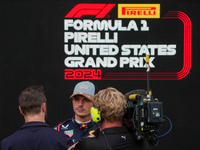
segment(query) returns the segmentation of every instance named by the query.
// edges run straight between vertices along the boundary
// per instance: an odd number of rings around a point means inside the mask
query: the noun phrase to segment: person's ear
[[[42,107],[42,112],[46,112],[46,103],[43,103],[41,109]]]
[[[24,114],[20,106],[19,105],[19,110],[22,115],[24,116]]]

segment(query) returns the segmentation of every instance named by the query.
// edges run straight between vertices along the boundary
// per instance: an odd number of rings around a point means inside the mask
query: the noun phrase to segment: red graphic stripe
[[[57,131],[60,132],[60,127],[63,123],[59,124],[57,127]]]
[[[191,69],[191,42],[192,28],[192,24],[190,18],[184,13],[180,11],[170,11],[163,17],[161,18],[166,19],[180,19],[183,23],[184,27],[184,31],[183,50],[183,67],[181,71],[177,72],[151,72],[149,73],[150,77],[150,80],[179,80],[185,78],[189,73]],[[146,80],[146,73],[140,72],[107,72],[102,78],[102,80]]]
[[[183,66],[182,70],[177,73],[177,80],[183,79],[183,78],[187,76],[190,71],[191,67],[191,42],[192,26],[190,18],[184,13],[179,11],[171,11],[167,13],[163,18],[164,19],[179,19],[183,22],[184,28],[184,40],[183,45],[184,43],[183,48],[184,46],[183,53]]]

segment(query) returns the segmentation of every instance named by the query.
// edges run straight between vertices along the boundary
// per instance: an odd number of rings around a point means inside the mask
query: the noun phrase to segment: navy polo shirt
[[[21,127],[22,128],[10,136],[6,138],[1,142],[1,146],[2,150],[65,150],[73,144],[70,138],[70,137],[67,136],[58,132],[51,128],[48,124],[41,122],[27,122]]]

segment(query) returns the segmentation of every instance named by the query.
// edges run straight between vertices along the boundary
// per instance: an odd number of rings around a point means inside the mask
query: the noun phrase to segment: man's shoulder
[[[1,145],[2,149],[9,149],[10,147],[14,147],[18,149],[22,149],[24,144],[25,145],[29,147],[32,145],[32,144],[37,146],[38,142],[36,141],[41,141],[42,145],[40,146],[43,147],[47,146],[46,143],[51,143],[52,147],[57,146],[58,146],[58,144],[63,147],[68,147],[72,145],[73,143],[70,138],[70,137],[60,133],[56,131],[50,127],[46,126],[48,127],[33,127],[30,129],[23,130],[23,129],[18,131],[6,138],[1,142]],[[35,128],[34,130],[31,129]],[[44,142],[45,141],[47,142]]]
[[[15,136],[15,133],[5,138],[1,141],[1,145],[2,144],[6,143],[12,140],[14,136],[15,137],[17,138],[17,136]]]
[[[56,125],[62,124],[66,122],[70,122],[73,121],[73,118],[69,118],[63,121],[61,121]]]
[[[58,123],[56,126],[68,123],[73,121],[73,118],[70,118],[68,119]]]
[[[1,141],[1,145],[2,147],[7,146],[11,144],[19,143],[18,142],[18,140],[24,137],[23,132],[22,134],[20,130],[19,130],[9,136],[5,138]]]

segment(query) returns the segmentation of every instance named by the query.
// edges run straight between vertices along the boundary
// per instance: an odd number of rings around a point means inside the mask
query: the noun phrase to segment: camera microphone
[[[129,100],[136,101],[138,98],[138,94],[133,94],[129,95]]]

